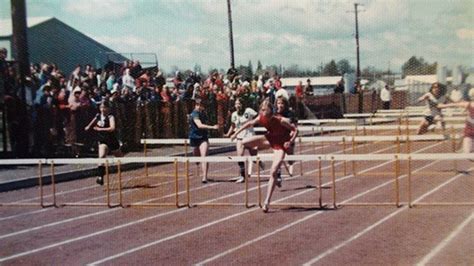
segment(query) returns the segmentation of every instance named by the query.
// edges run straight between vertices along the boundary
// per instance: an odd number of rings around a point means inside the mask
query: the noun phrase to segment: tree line
[[[276,74],[280,75],[282,77],[297,77],[320,76],[341,76],[345,74],[350,74],[355,73],[355,67],[346,59],[337,60],[331,60],[325,64],[321,62],[321,64],[314,68],[303,67],[297,64],[292,64],[287,66],[271,64],[264,67],[259,59],[255,68],[251,60],[249,61],[247,65],[240,65],[236,68],[237,72],[241,75],[243,80],[251,80],[256,76],[263,75],[266,73],[272,76]],[[431,63],[428,62],[422,57],[411,56],[401,67],[401,73],[404,78],[407,75],[423,75],[436,74],[437,62]],[[389,70],[379,70],[372,66],[367,66],[361,70],[362,77],[370,78],[373,77],[380,77],[386,74],[394,74]],[[184,72],[182,73],[191,71],[205,75],[200,65],[196,64],[192,70],[181,71]],[[211,67],[207,70],[209,74],[215,72],[225,73],[228,70]],[[179,69],[177,66],[173,66],[170,74],[173,75]]]

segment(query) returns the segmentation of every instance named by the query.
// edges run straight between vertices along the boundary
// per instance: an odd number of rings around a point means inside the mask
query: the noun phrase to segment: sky
[[[55,17],[76,29],[118,52],[148,52],[157,54],[160,67],[169,71],[175,66],[181,69],[192,68],[198,63],[204,71],[211,68],[226,69],[230,66],[227,0],[26,0],[28,17],[45,16]],[[348,59],[352,67],[356,65],[354,1],[340,0],[231,0],[236,65],[247,65],[250,60],[255,68],[259,59],[264,66],[272,64],[286,66],[297,64],[301,67],[314,70],[332,60]],[[359,0],[359,27],[361,68],[371,67],[399,72],[402,65],[412,56],[422,57],[429,63],[437,62],[449,68],[459,65],[474,68],[474,0]],[[10,18],[10,0],[0,0],[0,19]]]

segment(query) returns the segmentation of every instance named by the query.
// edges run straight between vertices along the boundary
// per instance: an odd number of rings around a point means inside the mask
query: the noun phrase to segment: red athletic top
[[[467,108],[468,113],[468,117],[466,119],[464,131],[464,136],[467,137],[474,138],[474,107],[470,102]]]
[[[259,124],[267,129],[267,133],[265,136],[269,142],[271,147],[274,149],[282,150],[286,150],[284,147],[284,143],[291,140],[291,138],[289,129],[282,125],[281,121],[282,117],[273,116],[269,118],[261,114],[259,116]]]

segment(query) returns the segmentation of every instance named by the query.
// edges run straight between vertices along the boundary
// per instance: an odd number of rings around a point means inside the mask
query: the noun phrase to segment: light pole
[[[228,14],[229,33],[230,52],[230,63],[231,69],[235,69],[234,53],[233,38],[232,22],[231,7],[231,0],[227,0]]]

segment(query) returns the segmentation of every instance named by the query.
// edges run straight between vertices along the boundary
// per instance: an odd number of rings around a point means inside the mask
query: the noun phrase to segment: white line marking
[[[198,265],[202,265],[210,262],[225,256],[247,246],[255,243],[266,238],[285,230],[293,226],[303,222],[313,217],[323,213],[325,213],[321,211],[316,212],[316,213],[309,215],[291,223],[272,231],[272,232],[266,234],[256,238],[248,241],[240,245],[225,251],[214,256],[197,263]],[[364,192],[358,194],[348,199],[341,202],[343,204],[349,202],[365,195],[387,185],[393,183],[392,179]],[[437,162],[432,162],[414,171],[415,172],[419,171],[430,166],[431,165]]]
[[[405,210],[410,208],[407,206],[403,206],[402,208],[378,221],[352,237],[329,249],[318,256],[305,263],[304,265],[310,265],[315,263],[346,245],[364,235],[379,225],[392,218],[400,213]],[[417,199],[413,203],[418,202],[455,180],[459,177],[465,175],[461,173],[451,178],[423,195]],[[472,170],[473,168],[469,169]]]
[[[50,245],[35,249],[27,251],[6,257],[0,258],[0,262],[10,260],[19,257],[27,255],[41,251],[59,246],[64,244],[68,244],[74,242],[112,231],[116,230],[139,223],[171,214],[185,210],[183,209],[175,210],[157,215],[144,218],[118,226],[111,228],[106,229],[90,234],[75,238],[55,243]],[[236,193],[204,202],[204,203],[208,203],[217,200],[229,197],[243,193],[243,191]],[[442,143],[436,143],[422,149],[423,150],[440,144]],[[386,150],[393,147],[387,147],[376,152]],[[374,168],[382,166],[390,162],[388,162],[381,164]],[[353,175],[349,175],[343,179],[345,179]],[[297,176],[293,177],[288,179],[293,179]],[[309,172],[310,173],[316,171],[316,170]],[[250,189],[255,190],[256,188]],[[308,191],[303,191],[304,193]],[[266,185],[262,186],[265,187]]]
[[[118,258],[123,256],[140,250],[163,242],[165,241],[174,239],[184,235],[184,233],[188,234],[208,227],[217,223],[214,220],[213,222],[206,224],[200,226],[168,237],[154,241],[149,243],[126,251],[121,253],[116,254],[112,256],[90,263],[90,265],[95,265]],[[305,191],[286,197],[274,202],[280,202],[285,200],[291,198],[301,195],[308,192],[308,191]],[[386,162],[384,163],[361,171],[361,173],[369,171],[380,167],[391,162]],[[238,213],[231,216],[232,218],[240,216],[256,210],[250,210]],[[336,182],[344,181],[353,175],[349,175],[344,177],[339,178]],[[424,148],[419,151],[430,148],[439,144],[437,143]],[[374,189],[371,189],[365,192],[359,194],[361,196],[372,191]],[[218,220],[221,222],[227,220],[228,217]],[[333,181],[322,184],[325,186],[330,184]],[[384,185],[391,183],[392,182],[386,182]],[[318,170],[314,170],[310,172],[314,172]],[[314,191],[313,189],[309,191]],[[313,217],[315,214],[312,214]]]
[[[460,233],[461,233],[465,226],[469,224],[474,218],[474,212],[466,219],[450,234],[444,239],[428,254],[419,262],[418,261],[417,265],[422,266],[426,265],[429,262],[443,249]]]
[[[50,227],[59,225],[64,223],[71,222],[82,219],[91,217],[97,215],[104,214],[115,211],[120,209],[109,209],[111,210],[101,211],[72,218],[51,223],[22,230],[3,235],[0,236],[0,239],[3,239],[9,237],[15,236],[26,233],[30,233],[30,232]],[[145,203],[160,199],[163,199],[169,197],[174,196],[174,194],[169,195],[158,198],[153,198],[140,203]],[[190,190],[193,191],[210,187],[218,184],[213,184],[211,185],[205,186]],[[98,197],[82,201],[80,202],[85,202],[90,201],[96,199],[105,198],[105,196]],[[38,213],[43,212],[49,209],[43,209],[39,210],[29,213]],[[9,217],[15,218],[20,217],[26,214],[18,214],[20,215],[11,216]],[[171,181],[163,182],[158,185],[170,183]],[[123,193],[130,193],[136,190],[130,190]],[[309,151],[313,149],[308,149],[301,151],[304,152]],[[379,151],[387,150],[389,148],[385,148]],[[110,194],[113,195],[118,194],[118,192]],[[178,194],[182,194],[185,192],[181,192]],[[270,171],[268,169],[263,171]],[[211,172],[218,172],[215,170]],[[230,167],[225,169],[231,169]],[[217,171],[222,171],[221,169]],[[7,217],[3,219],[6,220]]]
[[[53,210],[55,209],[47,208],[46,209],[42,209],[28,212],[14,215],[0,218],[0,222],[3,221],[22,217],[28,215],[35,214],[47,211]],[[91,198],[77,202],[80,203],[87,202],[99,199],[103,199],[107,196],[96,196],[98,197]],[[166,185],[167,184],[175,182],[173,181],[165,181],[167,182],[162,182],[155,184],[151,184],[154,186]],[[139,188],[135,188],[121,192],[124,194],[135,192],[135,191],[141,189]],[[230,167],[228,168],[223,169],[225,170],[220,169],[211,171],[211,173],[223,171],[228,170],[233,168]],[[69,191],[65,191],[61,194],[66,194],[70,193],[77,192],[76,190],[71,190]],[[28,199],[22,200],[21,201],[13,202],[11,203],[14,203],[32,200],[34,199],[32,198]],[[88,188],[97,188],[98,186],[96,185],[94,186],[86,187]],[[119,192],[114,192],[116,193],[111,193],[111,196],[119,194]],[[51,196],[53,195],[48,195],[43,198],[53,197]],[[184,180],[184,178],[181,178],[177,180]],[[58,193],[55,195],[59,195],[62,193]],[[35,199],[39,199],[39,197],[36,197]],[[165,172],[169,174],[169,171]],[[154,198],[157,199],[159,198]]]

